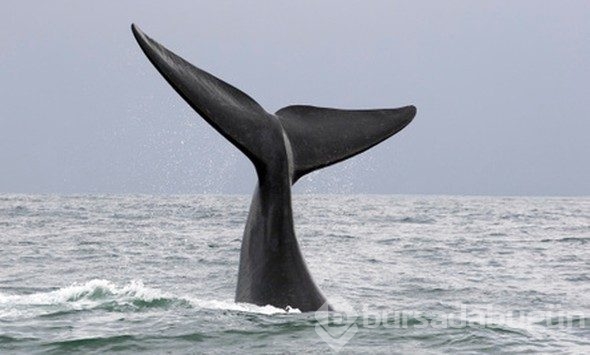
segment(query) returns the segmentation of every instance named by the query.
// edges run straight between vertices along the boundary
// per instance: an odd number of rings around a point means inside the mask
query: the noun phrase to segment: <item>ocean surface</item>
[[[137,353],[236,353],[365,352],[382,353],[510,353],[523,352],[590,353],[590,198],[453,197],[445,196],[294,195],[296,233],[314,280],[339,313],[303,313],[234,302],[241,238],[249,205],[250,196],[134,196],[84,195],[78,196],[0,195],[0,353]]]

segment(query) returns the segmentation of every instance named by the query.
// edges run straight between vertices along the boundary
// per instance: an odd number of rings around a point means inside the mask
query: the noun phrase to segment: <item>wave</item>
[[[427,216],[417,215],[419,216],[414,216],[398,217],[388,216],[388,217],[384,219],[384,221],[389,223],[412,224],[432,224],[436,223],[436,220]]]
[[[547,242],[560,242],[571,243],[575,243],[580,242],[578,243],[584,244],[588,242],[590,242],[590,238],[584,237],[563,237],[565,238],[548,239],[550,238],[543,239],[540,241],[544,243]]]
[[[255,313],[269,315],[291,313],[299,313],[297,309],[287,311],[270,305],[260,306],[238,303],[228,300],[203,300],[185,296],[180,296],[161,290],[145,286],[142,281],[133,281],[121,286],[109,280],[96,279],[80,284],[76,283],[53,291],[21,295],[8,295],[0,293],[0,319],[21,319],[21,318],[58,316],[74,312],[98,309],[115,312],[131,312],[154,308],[168,308],[175,307]]]

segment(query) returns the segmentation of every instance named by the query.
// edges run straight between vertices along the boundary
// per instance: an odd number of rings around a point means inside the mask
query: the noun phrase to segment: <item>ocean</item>
[[[0,195],[0,353],[153,353],[328,353],[338,350],[344,353],[514,353],[523,352],[590,353],[590,198],[492,197],[367,195],[294,195],[295,226],[301,249],[316,283],[338,312],[305,312],[234,303],[241,238],[250,200],[250,196],[216,195],[153,196],[149,195]]]

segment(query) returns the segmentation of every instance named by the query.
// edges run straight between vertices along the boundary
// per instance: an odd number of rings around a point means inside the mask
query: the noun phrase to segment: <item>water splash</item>
[[[169,292],[145,286],[141,280],[135,280],[121,286],[111,281],[102,279],[95,279],[84,283],[77,283],[52,291],[21,295],[8,295],[0,293],[0,319],[30,318],[66,312],[99,309],[115,312],[141,311],[145,309],[179,307],[214,310],[219,310],[262,314],[266,315],[292,313],[301,313],[297,309],[288,311],[271,306],[259,306],[248,304],[236,303],[230,300],[204,300],[182,295],[175,295]]]

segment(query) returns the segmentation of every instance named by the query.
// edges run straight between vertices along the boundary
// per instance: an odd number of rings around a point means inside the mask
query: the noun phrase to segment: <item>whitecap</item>
[[[204,300],[188,296],[174,294],[154,288],[145,286],[141,280],[135,280],[121,286],[111,281],[103,279],[95,279],[82,283],[77,283],[52,291],[21,295],[12,295],[0,294],[0,319],[16,319],[29,318],[61,312],[94,309],[108,304],[110,311],[131,311],[142,308],[138,304],[148,307],[151,305],[157,307],[164,305],[177,304],[199,309],[219,310],[262,314],[266,315],[300,313],[299,309],[281,309],[270,305],[258,306],[251,304],[239,303],[229,300]]]

